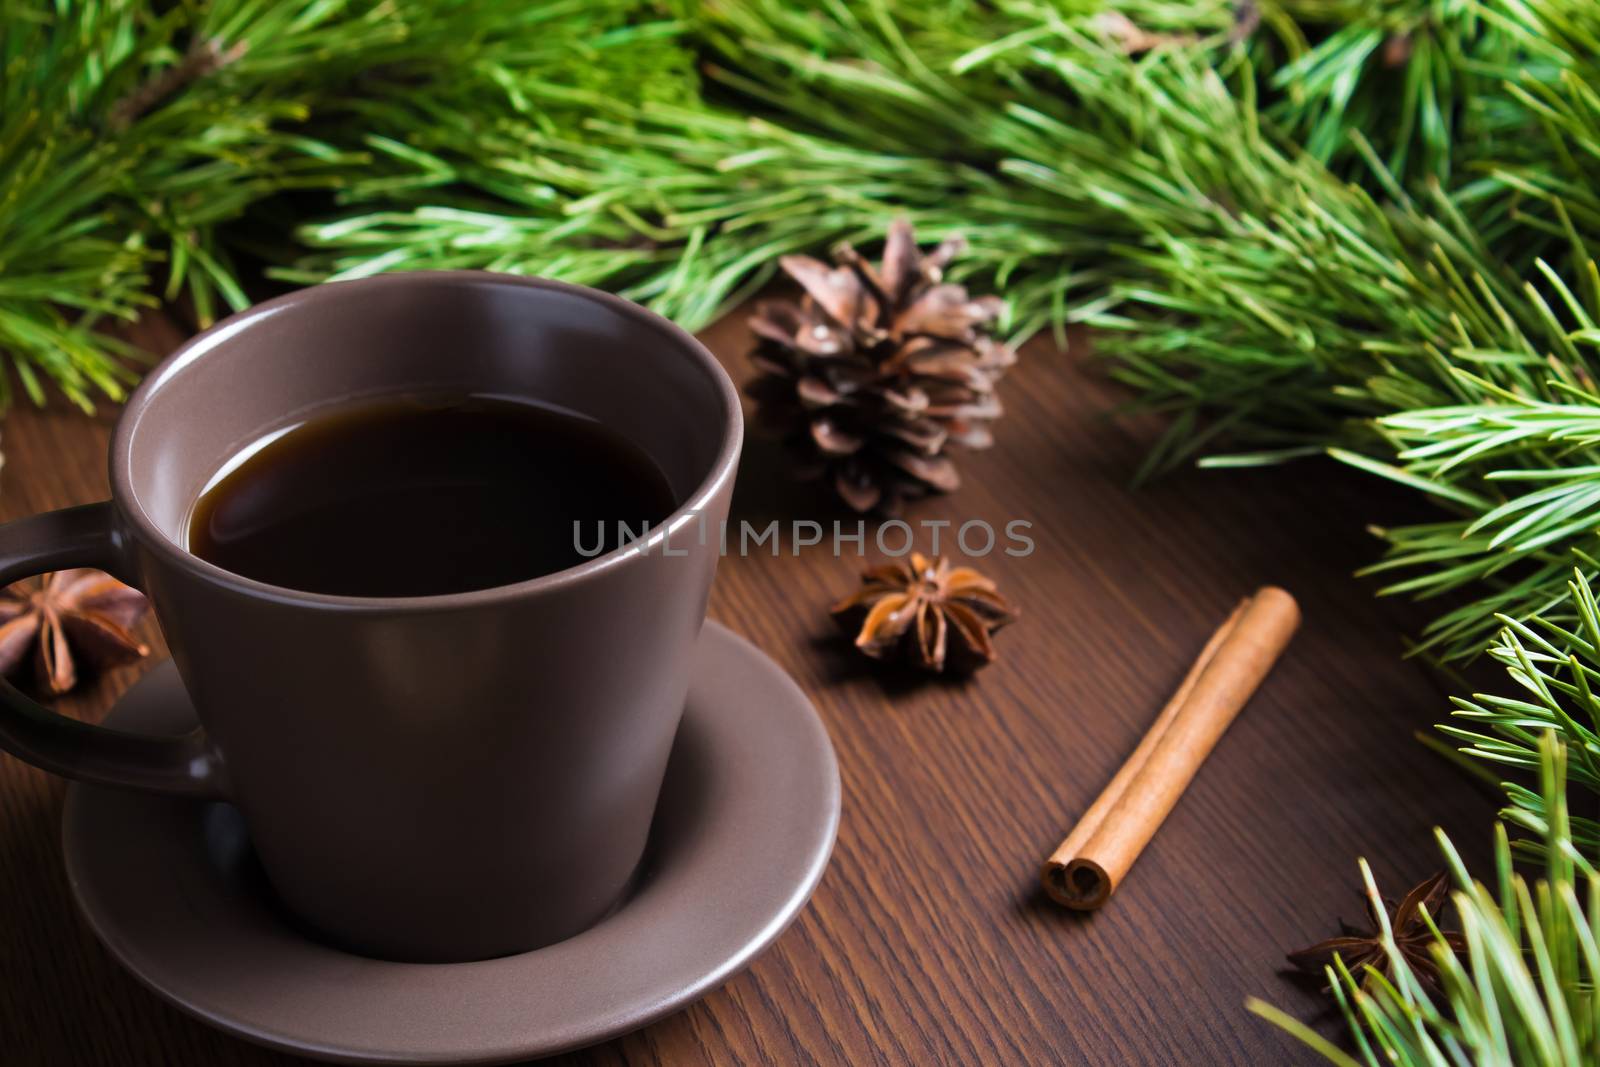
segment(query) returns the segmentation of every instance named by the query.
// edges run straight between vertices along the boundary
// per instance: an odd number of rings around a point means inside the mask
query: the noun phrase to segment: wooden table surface
[[[1265,472],[1184,472],[1136,492],[1127,487],[1146,429],[1103,417],[1114,397],[1080,357],[1037,342],[1001,389],[1008,411],[993,451],[964,460],[965,488],[919,507],[910,518],[1032,522],[1037,551],[1029,558],[990,557],[979,564],[1021,608],[1022,621],[999,636],[1001,660],[968,683],[910,686],[875,675],[833,632],[825,608],[856,584],[859,561],[812,547],[801,554],[726,559],[717,579],[710,613],[776,658],[814,699],[836,745],[843,782],[843,820],[830,868],[802,916],[755,965],[694,1006],[643,1030],[561,1061],[577,1064],[1269,1064],[1310,1061],[1307,1053],[1242,1007],[1257,994],[1308,1018],[1326,1009],[1315,989],[1283,977],[1283,953],[1332,933],[1335,917],[1360,918],[1356,856],[1369,857],[1381,885],[1397,894],[1438,867],[1429,829],[1443,823],[1471,855],[1487,837],[1489,800],[1413,740],[1413,731],[1444,716],[1444,687],[1421,666],[1401,661],[1401,634],[1420,617],[1349,576],[1376,551],[1362,523],[1399,516],[1410,503],[1329,465]],[[74,913],[58,843],[64,783],[0,754],[0,1062],[10,1067],[262,1066],[301,1063],[217,1033],[171,1008],[119,969]],[[1109,906],[1087,919],[1057,909],[1036,889],[1036,865],[1119,765],[1210,632],[1241,596],[1270,581],[1298,595],[1307,621],[1286,657],[1220,745]],[[13,411],[4,422],[0,520],[102,498],[110,420],[53,408]],[[735,518],[833,518],[814,492],[788,483],[773,447],[753,439],[741,469]],[[142,668],[105,676],[59,707],[94,720]],[[703,335],[742,383],[749,334],[735,316]],[[177,342],[176,328],[158,320],[140,338],[159,350]]]

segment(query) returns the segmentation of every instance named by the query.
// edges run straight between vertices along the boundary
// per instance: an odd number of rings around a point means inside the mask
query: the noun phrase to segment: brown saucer
[[[840,787],[832,746],[808,699],[776,663],[722,626],[707,622],[639,884],[616,912],[582,934],[536,952],[466,964],[401,964],[353,956],[304,937],[282,915],[264,883],[237,811],[227,806],[75,785],[68,792],[64,820],[66,863],[74,895],[96,934],[129,970],[172,1004],[231,1034],[284,1051],[348,1063],[488,1064],[528,1059],[606,1040],[684,1007],[741,970],[787,926],[810,896],[827,862],[839,819]],[[193,726],[193,713],[171,663],[157,667],[126,694],[105,722],[121,729],[181,733]]]

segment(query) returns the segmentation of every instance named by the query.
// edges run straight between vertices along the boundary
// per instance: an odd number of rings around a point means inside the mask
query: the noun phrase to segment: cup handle
[[[226,796],[223,766],[200,729],[180,737],[145,735],[93,725],[52,713],[0,679],[0,748],[42,769],[80,781],[190,797],[221,799]],[[0,587],[49,571],[88,566],[109,570],[124,580],[119,536],[113,522],[110,501],[51,512],[0,525]]]

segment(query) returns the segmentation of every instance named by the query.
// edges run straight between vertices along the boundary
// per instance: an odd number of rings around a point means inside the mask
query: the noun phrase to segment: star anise
[[[19,668],[32,648],[36,685],[51,695],[61,695],[76,686],[79,662],[100,670],[142,658],[149,650],[130,631],[148,607],[143,595],[99,570],[79,569],[47,574],[37,586],[25,589],[21,582],[0,592],[0,673],[9,676]]]
[[[1423,910],[1439,925],[1448,897],[1448,884],[1445,873],[1441,872],[1410,890],[1398,905],[1388,898],[1383,899],[1396,945],[1400,954],[1423,986],[1433,993],[1441,992],[1441,976],[1431,948],[1438,943],[1423,916]],[[1363,929],[1340,922],[1341,936],[1333,937],[1288,955],[1288,961],[1301,971],[1321,976],[1337,955],[1351,973],[1359,977],[1364,987],[1370,984],[1373,975],[1365,969],[1370,966],[1393,982],[1395,974],[1380,937],[1381,921],[1370,896],[1366,902],[1371,929]],[[1454,953],[1463,951],[1464,943],[1459,932],[1440,929],[1445,942]]]
[[[952,568],[948,559],[931,559],[914,552],[907,558],[866,570],[861,589],[831,608],[834,619],[848,632],[856,632],[855,646],[868,656],[882,660],[902,657],[931,672],[972,670],[991,662],[997,656],[990,635],[1016,618],[1016,613],[996,589],[994,583],[969,567]]]

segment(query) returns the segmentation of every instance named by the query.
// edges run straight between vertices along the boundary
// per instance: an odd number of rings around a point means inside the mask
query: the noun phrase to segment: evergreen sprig
[[[1474,881],[1448,838],[1438,831],[1438,842],[1456,886],[1452,899],[1467,949],[1460,957],[1452,952],[1429,917],[1436,940],[1431,950],[1442,976],[1443,996],[1431,997],[1394,940],[1385,915],[1381,935],[1393,981],[1373,967],[1357,975],[1336,960],[1327,975],[1352,1037],[1354,1055],[1329,1041],[1304,1024],[1260,1000],[1249,1001],[1250,1009],[1297,1037],[1338,1067],[1429,1065],[1445,1067],[1592,1067],[1600,1062],[1600,875],[1595,851],[1578,843],[1566,808],[1566,750],[1547,732],[1537,742],[1540,799],[1548,814],[1534,829],[1543,872],[1534,883],[1515,870],[1504,824],[1496,826],[1494,887]],[[1370,870],[1361,862],[1366,891],[1380,917],[1384,912]]]
[[[1505,771],[1537,773],[1541,761],[1540,746],[1545,736],[1562,737],[1570,765],[1570,782],[1600,797],[1600,675],[1600,609],[1588,580],[1579,572],[1569,584],[1569,601],[1575,621],[1570,625],[1543,616],[1524,621],[1502,616],[1504,626],[1490,652],[1517,687],[1515,695],[1476,694],[1469,698],[1454,698],[1456,723],[1441,725],[1440,729],[1457,741],[1464,753]],[[1547,830],[1550,813],[1544,795],[1528,786],[1523,779],[1504,783],[1510,803],[1502,813],[1509,822],[1541,835]],[[1585,856],[1600,857],[1600,824],[1589,818],[1572,818],[1570,830],[1573,843]]]
[[[614,92],[623,101],[662,95],[693,98],[695,81],[681,52],[674,84],[658,59],[635,69],[603,62],[607,34],[650,41],[657,51],[681,26],[628,26],[644,7],[638,0],[568,0],[510,10],[494,0],[436,0],[412,5],[383,0],[209,0],[151,7],[136,0],[2,0],[0,15],[0,345],[11,374],[0,375],[0,409],[8,401],[13,377],[35,402],[43,402],[47,382],[87,409],[98,395],[117,400],[135,376],[125,361],[136,354],[102,328],[107,320],[130,320],[156,299],[184,297],[200,324],[249,302],[230,246],[279,232],[284,197],[297,191],[383,188],[382,162],[401,155],[430,116],[404,102],[437,96],[482,115],[531,109],[527,93],[543,75],[573,93],[564,113],[540,100],[539,125],[574,124],[585,99]],[[280,240],[269,253],[292,259]],[[421,184],[402,178],[389,192]]]

